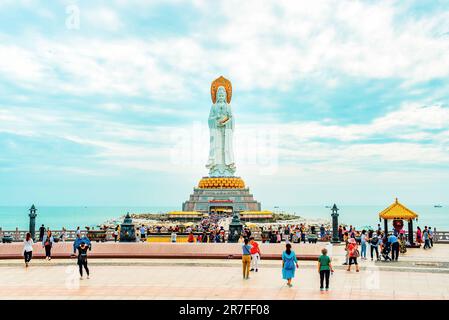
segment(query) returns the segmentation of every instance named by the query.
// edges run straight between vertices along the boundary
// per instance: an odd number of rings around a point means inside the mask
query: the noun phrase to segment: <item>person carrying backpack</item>
[[[373,261],[373,253],[375,250],[376,254],[376,258],[379,262],[379,251],[378,247],[381,241],[380,240],[379,233],[381,232],[377,231],[377,233],[373,235],[373,236],[370,240],[370,245],[371,261]]]
[[[298,267],[299,269],[298,263],[295,252],[291,250],[291,244],[289,243],[287,244],[286,245],[286,249],[282,254],[282,275],[284,280],[287,280],[287,286],[292,287],[292,286],[291,282],[295,275],[295,271]]]
[[[83,268],[85,269],[87,276],[88,280],[90,275],[87,260],[87,251],[92,249],[91,248],[91,244],[87,245],[83,240],[80,244],[77,248],[78,252],[78,256],[77,263],[79,267],[80,279],[83,280]]]

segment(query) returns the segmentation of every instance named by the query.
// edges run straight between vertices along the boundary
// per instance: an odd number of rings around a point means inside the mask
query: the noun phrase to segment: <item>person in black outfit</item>
[[[91,245],[87,246],[85,242],[81,242],[77,249],[78,249],[78,259],[77,263],[79,267],[80,277],[81,281],[83,278],[83,266],[85,270],[87,275],[87,279],[89,279],[89,270],[87,264],[87,251],[91,249]]]
[[[42,225],[39,229],[39,240],[40,242],[43,241],[43,235],[44,237],[45,229],[44,224],[42,224]]]

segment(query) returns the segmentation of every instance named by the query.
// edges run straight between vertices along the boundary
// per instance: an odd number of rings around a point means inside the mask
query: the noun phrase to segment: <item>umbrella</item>
[[[365,225],[367,226],[364,226],[360,229],[363,230],[369,230],[374,231],[374,228],[371,226]]]

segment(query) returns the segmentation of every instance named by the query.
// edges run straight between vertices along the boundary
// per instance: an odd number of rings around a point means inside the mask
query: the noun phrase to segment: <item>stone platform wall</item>
[[[89,258],[181,258],[204,259],[241,259],[241,244],[227,243],[118,243],[99,243],[93,242],[92,251],[88,252]],[[293,244],[292,248],[295,252],[299,260],[316,260],[325,244]],[[0,244],[0,259],[23,259],[23,245],[20,243],[11,243],[9,244]],[[285,250],[285,244],[260,244],[262,259],[275,260],[280,260],[283,250]],[[56,243],[52,250],[52,258],[68,258],[71,254],[73,250],[73,242],[67,242],[65,243]],[[45,254],[42,245],[36,243],[33,248],[33,258],[44,258]]]

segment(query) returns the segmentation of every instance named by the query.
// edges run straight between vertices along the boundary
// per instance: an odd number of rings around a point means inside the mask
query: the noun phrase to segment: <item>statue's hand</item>
[[[230,118],[226,116],[221,120],[220,119],[219,124],[222,125],[226,124],[226,123],[229,119]]]

